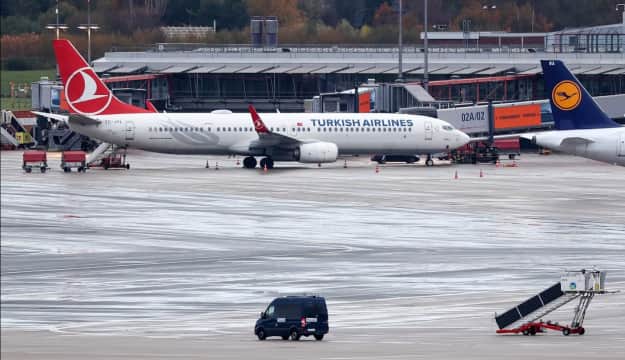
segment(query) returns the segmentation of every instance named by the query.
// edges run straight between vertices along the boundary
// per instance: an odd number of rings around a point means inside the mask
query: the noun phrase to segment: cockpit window
[[[452,131],[453,129],[453,127],[448,125],[443,125],[442,128],[447,131]]]

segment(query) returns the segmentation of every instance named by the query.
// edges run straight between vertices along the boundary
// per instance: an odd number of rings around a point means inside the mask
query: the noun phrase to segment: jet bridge
[[[495,315],[495,320],[499,328],[497,334],[513,334],[534,335],[547,329],[560,331],[566,336],[573,334],[583,335],[585,331],[583,324],[588,307],[596,294],[605,294],[605,284],[606,272],[595,270],[588,271],[580,270],[565,273],[557,283],[500,315]],[[561,308],[574,300],[578,300],[578,304],[575,308],[572,321],[567,325],[543,321],[544,317]]]

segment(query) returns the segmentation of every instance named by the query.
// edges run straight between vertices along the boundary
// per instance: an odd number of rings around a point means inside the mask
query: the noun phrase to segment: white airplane
[[[530,134],[520,135],[538,145],[555,150],[603,162],[625,166],[625,128],[610,119],[601,109],[578,80],[566,67],[560,60],[543,60],[541,63],[545,80],[545,89],[551,89],[550,102],[556,130]]]
[[[70,115],[64,115],[35,112],[39,115],[67,122],[72,130],[98,140],[124,147],[128,147],[163,153],[228,155],[235,154],[246,156],[243,162],[244,168],[255,168],[257,164],[256,157],[263,157],[260,163],[261,167],[273,168],[275,161],[297,161],[303,163],[327,163],[336,161],[339,155],[382,153],[404,154],[408,155],[427,154],[426,166],[433,165],[431,154],[446,152],[469,143],[469,137],[446,122],[431,117],[397,114],[351,113],[268,113],[259,115],[250,104],[250,114],[235,114],[228,111],[218,111],[210,113],[160,113],[126,104],[117,99],[98,77],[70,42],[62,39],[52,41],[64,89],[65,98],[70,108]]]

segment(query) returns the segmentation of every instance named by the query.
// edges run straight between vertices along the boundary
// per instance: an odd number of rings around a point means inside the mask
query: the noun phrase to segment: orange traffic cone
[[[375,168],[375,173],[379,173],[380,171],[379,165],[376,165]]]
[[[455,170],[454,179],[458,179],[459,177],[458,176],[458,172],[456,171]]]
[[[480,169],[479,177],[482,178],[484,177],[483,171],[484,170]]]
[[[501,165],[500,160],[496,160],[496,164],[495,162],[496,167],[500,167]]]
[[[268,172],[268,168],[266,163],[263,168],[264,173],[267,173]]]

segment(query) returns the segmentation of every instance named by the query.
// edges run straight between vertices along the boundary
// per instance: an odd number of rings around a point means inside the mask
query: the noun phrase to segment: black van
[[[328,320],[328,314],[325,300],[323,297],[311,296],[288,296],[274,299],[264,312],[261,313],[259,318],[256,323],[254,331],[259,340],[264,340],[270,336],[280,336],[284,340],[290,339],[295,341],[300,339],[301,336],[308,336],[313,335],[316,340],[322,340],[324,336],[329,331]]]

